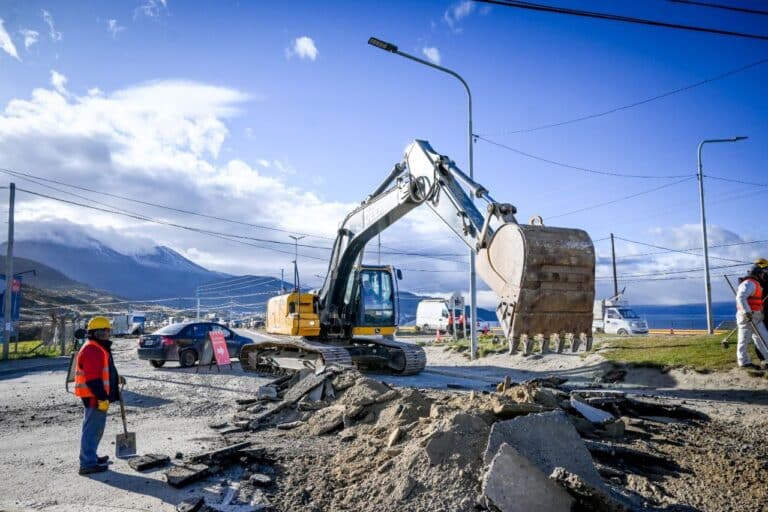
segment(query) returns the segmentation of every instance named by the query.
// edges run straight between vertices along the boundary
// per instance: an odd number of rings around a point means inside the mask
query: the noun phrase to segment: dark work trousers
[[[96,407],[84,407],[84,418],[82,427],[82,431],[80,455],[80,467],[91,467],[97,465],[97,450],[105,429],[107,413],[99,411]]]

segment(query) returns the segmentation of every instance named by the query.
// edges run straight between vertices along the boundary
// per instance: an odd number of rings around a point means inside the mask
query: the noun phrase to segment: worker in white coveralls
[[[738,335],[737,356],[737,364],[743,368],[758,368],[752,362],[748,352],[750,338],[754,342],[757,350],[768,358],[768,348],[764,342],[768,342],[768,332],[763,321],[763,299],[768,291],[768,260],[760,258],[756,261],[749,273],[739,284],[736,295]],[[755,331],[759,332],[759,336]]]

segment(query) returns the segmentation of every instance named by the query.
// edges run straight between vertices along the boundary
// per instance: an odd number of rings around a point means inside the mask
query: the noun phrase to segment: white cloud
[[[445,12],[443,16],[443,19],[450,29],[457,33],[461,32],[461,28],[458,26],[460,21],[473,13],[476,7],[475,3],[471,0],[463,0],[450,6]]]
[[[313,40],[313,39],[307,36],[302,36],[297,38],[292,42],[291,47],[286,50],[286,55],[288,59],[295,55],[302,59],[308,59],[312,61],[315,61],[319,53]]]
[[[156,18],[167,11],[167,0],[147,0],[134,10],[134,19],[140,14],[151,18]]]
[[[12,57],[16,58],[17,60],[21,61],[20,57],[19,57],[15,46],[8,33],[4,27],[4,21],[0,17],[0,48]]]
[[[25,49],[29,49],[29,47],[38,42],[39,37],[39,33],[37,31],[29,29],[22,29],[18,32],[20,32],[24,38],[24,43]]]
[[[64,75],[54,70],[51,70],[51,83],[55,90],[66,97],[69,94],[66,89],[66,85],[67,79]]]
[[[51,72],[52,87],[33,90],[29,98],[11,100],[0,112],[0,159],[6,167],[24,170],[60,181],[163,204],[175,205],[217,216],[293,231],[334,236],[339,221],[355,204],[321,200],[315,193],[297,188],[286,180],[284,172],[296,172],[291,166],[271,157],[262,159],[278,171],[274,176],[264,174],[263,167],[235,158],[219,161],[220,151],[229,134],[227,123],[250,97],[238,90],[193,82],[172,80],[150,82],[110,92],[92,90],[81,96],[64,88],[67,80],[62,74]],[[267,250],[261,246],[282,249],[280,245],[252,242],[238,243],[56,202],[24,194],[16,200],[20,239],[46,226],[42,233],[56,231],[61,224],[73,223],[98,239],[114,240],[115,248],[122,253],[135,245],[145,247],[147,238],[190,255],[199,255],[197,262],[223,271],[273,273],[282,266],[287,268],[294,248],[286,248],[287,254]],[[71,191],[90,199],[69,198],[79,202],[101,201],[115,207],[206,229],[290,242],[285,233],[262,230],[172,213],[81,191]],[[306,249],[301,251],[308,275],[326,271],[326,250]],[[307,238],[307,242],[327,246],[331,241]],[[29,188],[61,196],[30,183]],[[286,211],[300,211],[302,215],[286,216]]]
[[[429,60],[435,64],[439,65],[441,62],[441,56],[438,48],[434,47],[423,47],[422,50],[422,54]]]
[[[109,19],[107,22],[108,27],[108,31],[111,33],[113,38],[116,38],[118,33],[125,30],[125,27],[119,25],[116,19]]]
[[[54,19],[50,12],[44,9],[41,10],[41,11],[44,22],[48,25],[49,29],[49,35],[52,41],[58,41],[62,40],[62,33],[56,30],[55,25]]]

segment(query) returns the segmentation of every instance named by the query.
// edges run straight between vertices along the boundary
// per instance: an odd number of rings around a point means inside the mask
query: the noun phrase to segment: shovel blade
[[[134,432],[128,432],[123,434],[117,434],[115,443],[116,455],[117,458],[129,458],[137,454],[136,441],[136,436]]]

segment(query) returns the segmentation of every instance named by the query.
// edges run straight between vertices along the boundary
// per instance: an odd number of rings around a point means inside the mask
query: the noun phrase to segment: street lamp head
[[[748,136],[735,136],[733,139],[733,141],[739,141],[748,139]]]
[[[378,39],[374,37],[369,37],[368,44],[379,48],[386,51],[394,53],[398,51],[398,47],[391,43]]]

